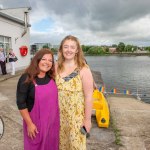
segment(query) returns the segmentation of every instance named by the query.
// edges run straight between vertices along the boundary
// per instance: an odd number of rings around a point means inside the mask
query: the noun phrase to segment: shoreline
[[[128,57],[133,56],[150,56],[150,53],[113,53],[99,54],[88,54],[84,53],[84,56],[130,56]]]

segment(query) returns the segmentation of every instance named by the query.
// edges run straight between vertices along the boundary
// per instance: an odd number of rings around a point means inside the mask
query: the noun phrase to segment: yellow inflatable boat
[[[104,127],[108,128],[109,124],[109,109],[107,101],[104,96],[102,92],[100,92],[97,88],[95,91],[94,89],[93,96],[94,99],[93,104],[93,109],[95,113],[97,122],[99,127]]]

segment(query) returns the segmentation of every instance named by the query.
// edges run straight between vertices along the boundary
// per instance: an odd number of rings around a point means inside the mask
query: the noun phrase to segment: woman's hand
[[[37,136],[35,135],[39,133],[36,126],[34,125],[36,124],[31,123],[31,124],[27,126],[27,129],[28,135],[32,140]]]
[[[85,126],[86,129],[88,133],[89,133],[92,126],[91,121],[91,119],[84,119],[83,126]]]

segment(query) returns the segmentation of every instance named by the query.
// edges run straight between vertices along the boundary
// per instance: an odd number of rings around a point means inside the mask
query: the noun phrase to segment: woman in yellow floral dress
[[[90,132],[91,126],[91,120],[92,104],[93,82],[93,78],[90,70],[88,66],[86,65],[82,50],[79,42],[77,38],[73,36],[66,36],[62,41],[59,50],[58,60],[56,66],[56,83],[58,88],[59,94],[60,119],[60,142],[59,149],[62,150],[86,150],[86,136],[81,133],[80,130],[82,126],[85,126],[87,132]]]

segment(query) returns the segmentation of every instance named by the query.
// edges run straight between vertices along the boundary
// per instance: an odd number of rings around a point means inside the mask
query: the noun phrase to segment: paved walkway
[[[18,76],[20,76],[23,72],[25,70],[18,70],[20,71],[16,71],[15,75],[12,75],[9,73],[5,75],[0,74],[0,82],[3,81],[4,81],[11,78]]]

